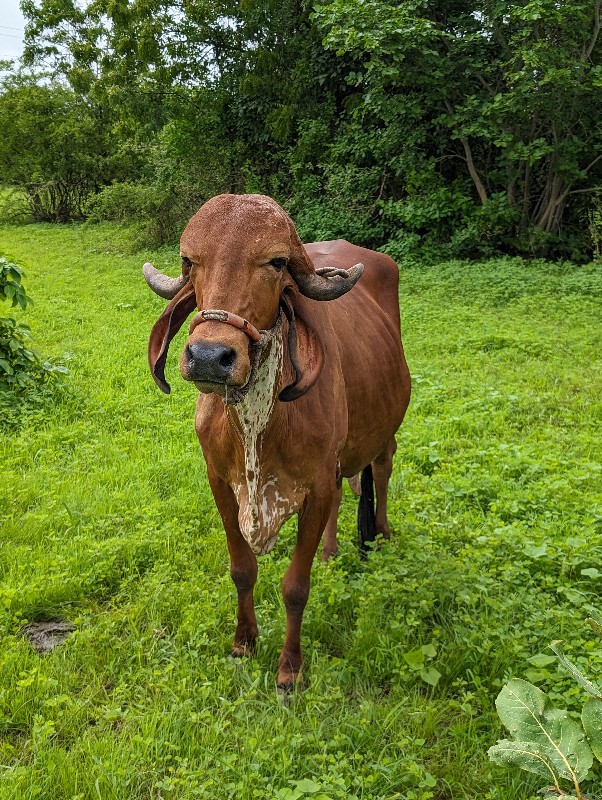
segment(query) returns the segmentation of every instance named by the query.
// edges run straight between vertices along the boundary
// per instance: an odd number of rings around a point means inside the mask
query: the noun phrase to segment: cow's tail
[[[362,470],[361,477],[361,494],[359,499],[358,512],[358,531],[360,543],[360,550],[364,556],[369,549],[366,545],[367,542],[374,542],[376,538],[375,511],[374,502],[374,488],[372,468],[370,463]]]

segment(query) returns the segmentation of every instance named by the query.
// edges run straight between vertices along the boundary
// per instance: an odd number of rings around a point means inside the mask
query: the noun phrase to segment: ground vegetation
[[[402,268],[400,294],[405,345],[415,384],[412,403],[400,432],[391,492],[392,541],[363,560],[357,551],[355,527],[356,499],[347,491],[341,513],[339,558],[315,564],[304,632],[306,689],[283,704],[276,692],[274,667],[285,623],[279,583],[290,556],[295,521],[288,522],[274,551],[261,560],[257,597],[260,639],[256,657],[232,662],[228,655],[236,607],[224,534],[207,484],[193,425],[195,390],[178,378],[175,355],[167,367],[174,390],[168,398],[157,390],[148,372],[145,350],[149,328],[164,305],[143,283],[139,265],[150,258],[164,271],[179,270],[177,248],[135,251],[136,234],[103,222],[96,225],[2,227],[1,238],[12,260],[25,268],[38,301],[28,312],[33,336],[45,353],[70,363],[69,391],[43,407],[31,407],[14,426],[1,425],[0,566],[0,795],[1,800],[191,798],[363,800],[536,800],[541,777],[490,762],[487,751],[507,736],[496,713],[495,698],[510,680],[527,681],[575,718],[588,697],[548,649],[549,641],[563,639],[562,652],[596,685],[602,684],[602,649],[582,622],[598,603],[602,567],[601,320],[602,280],[599,267],[509,258]],[[30,645],[32,624],[51,622],[67,634],[61,644],[42,656]],[[601,795],[602,775],[597,761],[580,785],[587,799]]]

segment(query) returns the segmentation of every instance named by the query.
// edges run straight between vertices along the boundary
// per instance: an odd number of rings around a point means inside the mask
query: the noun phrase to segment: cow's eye
[[[191,260],[187,257],[186,256],[181,256],[182,265],[185,267],[189,268],[193,265],[192,264]]]
[[[285,257],[281,257],[271,259],[268,263],[277,270],[280,271],[284,269],[287,265],[288,261]]]

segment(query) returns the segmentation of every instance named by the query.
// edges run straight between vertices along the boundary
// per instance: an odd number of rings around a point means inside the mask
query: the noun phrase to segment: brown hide
[[[191,311],[191,288],[199,309],[222,309],[242,318],[264,333],[258,346],[239,328],[213,321],[194,327],[180,361],[182,375],[200,388],[195,425],[206,462],[210,484],[225,528],[231,561],[231,574],[238,591],[238,619],[233,653],[240,656],[253,650],[257,631],[252,595],[257,572],[256,557],[272,548],[282,523],[293,514],[299,514],[297,543],[282,586],[287,615],[287,635],[279,663],[278,685],[290,687],[299,679],[301,665],[300,628],[308,593],[311,563],[323,533],[325,554],[336,552],[336,520],[341,494],[341,476],[352,477],[372,463],[377,500],[376,529],[387,537],[386,496],[397,431],[409,402],[410,381],[400,337],[397,266],[389,257],[340,240],[302,245],[288,216],[273,200],[260,196],[224,195],[209,201],[191,220],[182,237],[181,254],[191,266],[189,283],[174,299],[153,330],[148,352],[152,371],[159,385],[173,326],[182,326],[181,312]],[[303,296],[315,270],[346,270],[361,261],[365,271],[350,291],[358,272],[338,299],[318,301]],[[329,293],[327,279],[320,279],[319,298]],[[221,368],[225,378],[217,380],[213,372]],[[334,279],[343,285],[345,272]],[[206,352],[214,359],[207,368]],[[282,312],[283,298],[290,310]]]

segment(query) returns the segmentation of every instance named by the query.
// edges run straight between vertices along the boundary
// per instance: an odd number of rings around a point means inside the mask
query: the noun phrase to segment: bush
[[[85,201],[95,187],[109,181],[114,174],[114,158],[106,155],[110,150],[109,132],[100,112],[70,90],[62,86],[36,85],[35,80],[14,75],[9,75],[0,82],[0,165],[5,185],[19,190],[26,199],[29,213],[35,221],[64,223],[73,219],[82,219]]]
[[[381,177],[380,172],[374,168],[359,168],[352,165],[334,167],[323,164],[316,174],[302,169],[296,170],[295,196],[286,204],[293,217],[302,240],[315,241],[344,238],[356,244],[371,247],[377,247],[386,236],[377,199]]]
[[[42,365],[41,357],[38,352],[28,347],[28,341],[31,337],[28,326],[18,323],[13,318],[0,318],[0,392],[5,392],[12,389],[25,389],[32,381],[32,373],[38,371]]]
[[[146,243],[160,245],[176,242],[193,211],[197,210],[198,204],[189,212],[178,193],[170,188],[160,189],[155,186],[128,182],[114,184],[106,187],[88,201],[86,210],[89,222],[111,221],[139,228],[140,232]]]
[[[156,190],[150,187],[130,182],[122,182],[105,187],[87,202],[86,213],[90,222],[111,221],[123,224],[145,222],[157,214],[162,201],[157,196]]]
[[[66,367],[43,359],[39,353],[30,346],[30,330],[28,326],[13,319],[0,317],[0,407],[4,412],[9,408],[14,411],[14,400],[19,397],[37,401],[46,393],[39,391],[50,385],[60,383],[60,375],[67,373]],[[23,272],[17,265],[0,256],[0,299],[11,302],[12,307],[20,306],[24,310],[32,301],[26,292],[22,282]]]
[[[33,220],[30,204],[26,193],[19,189],[9,188],[0,190],[0,224],[27,224]]]

